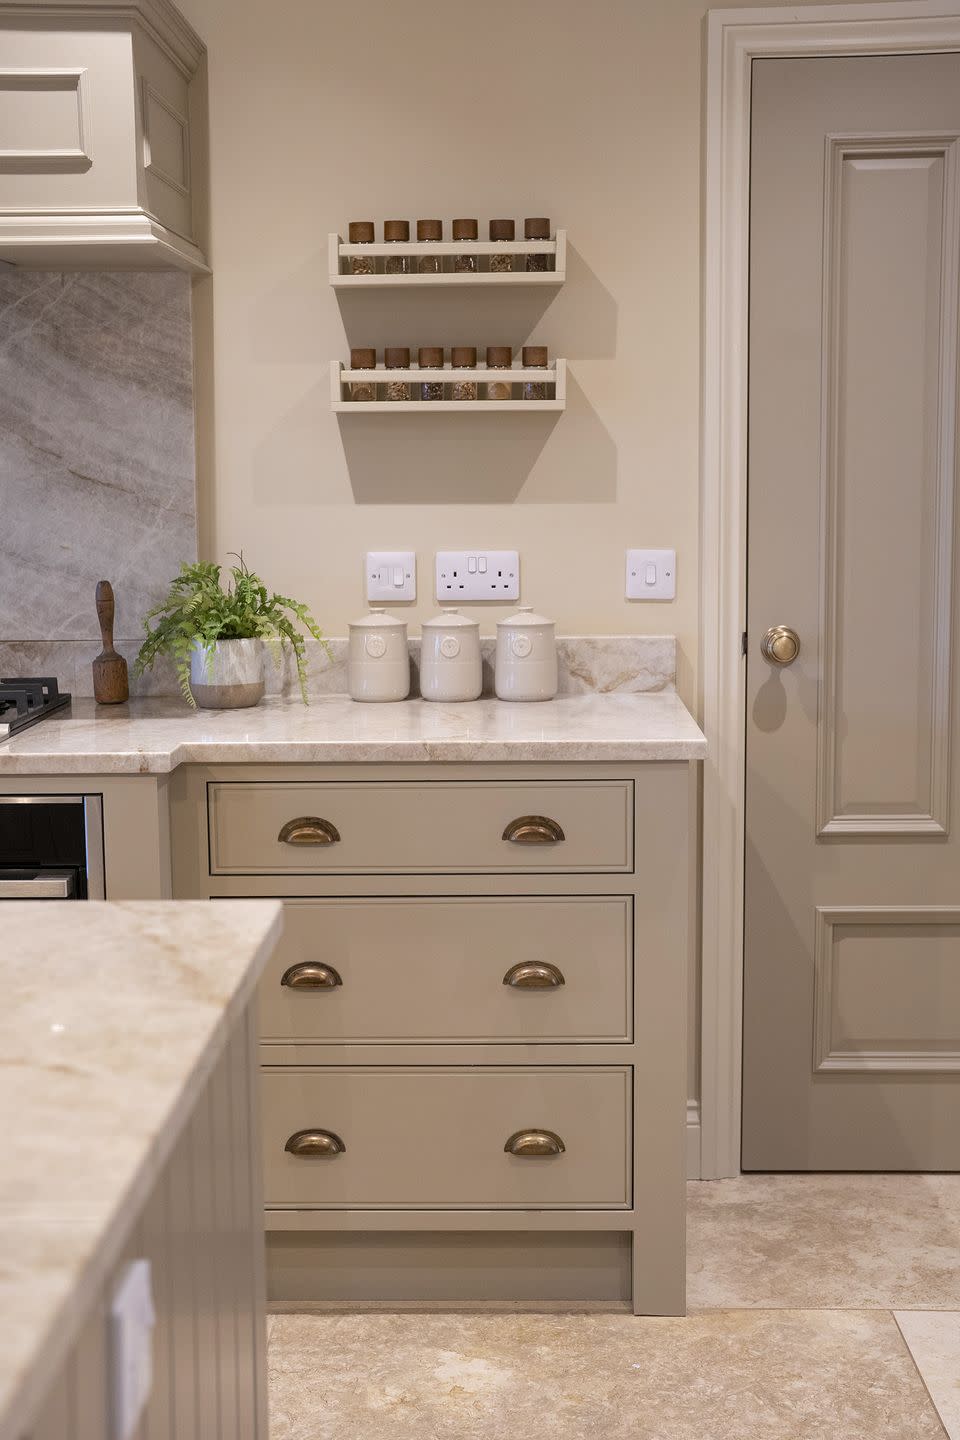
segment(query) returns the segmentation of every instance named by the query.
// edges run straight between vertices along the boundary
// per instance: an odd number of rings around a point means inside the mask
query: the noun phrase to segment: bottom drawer
[[[266,1203],[268,1207],[347,1208],[625,1208],[631,1204],[630,1067],[456,1068],[319,1068],[266,1070],[262,1075]],[[516,1153],[504,1149],[512,1139]]]

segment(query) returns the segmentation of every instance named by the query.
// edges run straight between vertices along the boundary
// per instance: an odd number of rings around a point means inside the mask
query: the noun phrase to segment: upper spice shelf
[[[494,368],[480,367],[464,369],[450,367],[387,369],[348,369],[335,359],[330,365],[331,407],[334,412],[354,415],[414,413],[432,415],[455,412],[478,414],[494,412],[507,413],[556,412],[566,409],[566,361],[558,358],[550,367],[536,368],[510,367]],[[443,394],[458,383],[473,387],[477,399],[431,399],[413,398],[424,384],[436,384]],[[541,399],[489,398],[480,388],[494,386],[506,388],[508,393],[522,389],[526,382],[554,393],[552,397]],[[391,400],[349,398],[352,386],[370,387],[374,395],[383,391],[389,383],[398,384],[411,398]]]
[[[336,289],[402,288],[420,286],[507,286],[562,285],[566,278],[566,230],[556,230],[554,240],[494,241],[403,241],[355,244],[345,243],[337,233],[329,234],[329,282]],[[522,258],[529,255],[546,256],[549,269],[498,271],[480,268],[489,263],[489,256]],[[352,257],[361,257],[375,262],[389,259],[394,262],[406,258],[411,261],[411,273],[349,273]],[[475,257],[478,269],[466,271],[453,270],[454,257],[466,256]],[[421,273],[418,267],[421,256],[440,261],[440,272]]]

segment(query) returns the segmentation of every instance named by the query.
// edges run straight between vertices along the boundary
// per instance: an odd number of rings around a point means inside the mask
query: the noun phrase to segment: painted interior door
[[[960,773],[956,556],[958,273],[960,269],[960,54],[757,61],[753,73],[751,232],[743,1168],[749,1170],[960,1169]],[[801,650],[790,664],[791,637],[781,635],[768,659],[761,650],[765,633],[778,625],[795,630]]]

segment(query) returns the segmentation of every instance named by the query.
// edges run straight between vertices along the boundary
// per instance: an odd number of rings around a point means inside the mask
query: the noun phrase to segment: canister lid
[[[440,346],[421,346],[418,351],[418,363],[421,368],[444,368],[444,348]]]
[[[372,243],[375,239],[375,229],[373,221],[354,221],[349,223],[348,231],[349,243]]]
[[[418,241],[442,241],[442,221],[438,219],[418,219],[416,228]]]
[[[383,226],[384,242],[405,242],[410,240],[410,226],[408,220],[385,220]]]
[[[489,220],[489,237],[491,241],[513,241],[515,237],[515,222],[511,219],[500,218]]]
[[[479,630],[479,622],[462,615],[458,609],[454,608],[442,609],[439,614],[424,622],[422,628],[452,629],[461,628],[473,628]]]
[[[526,239],[550,239],[550,219],[545,217],[527,217],[524,222],[524,233]]]
[[[474,218],[455,218],[452,222],[452,240],[476,240],[478,236],[478,221]]]
[[[473,346],[453,346],[451,350],[451,363],[453,368],[467,368],[476,366],[477,360],[477,348]]]
[[[524,628],[547,627],[553,627],[555,622],[535,612],[532,607],[520,607],[514,614],[498,622],[498,627]]]
[[[393,346],[384,348],[384,363],[386,368],[408,368],[410,364],[410,348]]]
[[[377,364],[376,349],[371,347],[357,347],[350,350],[350,364],[352,369],[375,369]]]
[[[406,629],[406,622],[389,614],[382,608],[371,607],[369,612],[356,620],[349,622],[349,629],[376,629],[395,628]]]

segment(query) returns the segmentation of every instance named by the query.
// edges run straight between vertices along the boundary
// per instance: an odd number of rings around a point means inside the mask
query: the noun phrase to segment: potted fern
[[[256,705],[264,695],[264,645],[271,650],[278,665],[285,645],[292,647],[303,702],[307,704],[305,639],[303,631],[322,641],[322,633],[304,604],[268,591],[258,576],[247,567],[241,554],[225,589],[221,583],[221,566],[211,562],[183,563],[164,600],[150,610],[143,621],[147,634],[134,663],[134,675],[141,675],[163,654],[173,659],[182,694],[191,707],[236,708]]]

